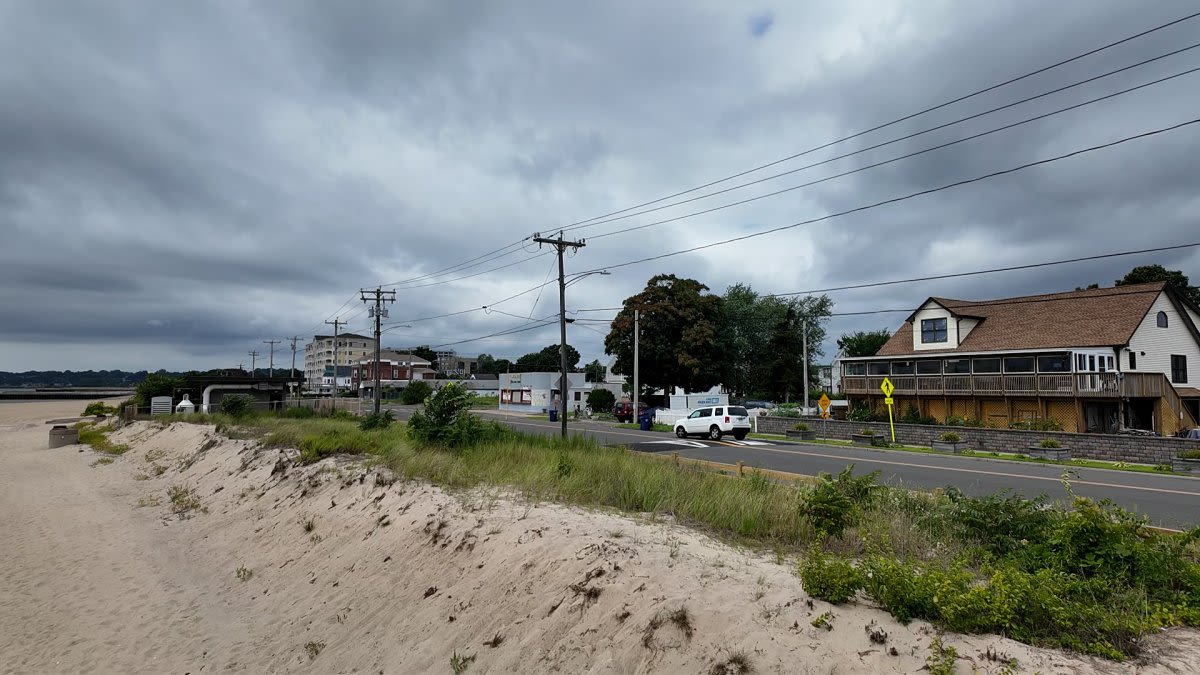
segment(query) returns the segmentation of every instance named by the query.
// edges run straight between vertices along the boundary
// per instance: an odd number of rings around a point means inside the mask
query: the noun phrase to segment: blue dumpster
[[[639,420],[639,424],[640,430],[645,431],[651,430],[652,426],[652,421],[650,415],[643,415]]]
[[[558,421],[558,410],[553,408],[549,410],[549,421],[554,422]]]

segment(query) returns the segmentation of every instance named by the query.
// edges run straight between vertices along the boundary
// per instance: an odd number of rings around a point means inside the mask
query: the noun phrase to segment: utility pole
[[[289,373],[289,377],[294,377],[295,373],[295,363],[297,348],[297,344],[299,340],[299,336],[294,336],[289,338],[292,355],[291,367]]]
[[[557,252],[559,276],[560,312],[559,320],[560,326],[560,359],[561,363],[560,398],[559,414],[561,426],[561,434],[563,438],[567,438],[567,397],[569,389],[567,354],[566,350],[567,344],[566,332],[565,287],[564,253],[567,248],[577,249],[586,245],[583,241],[573,242],[563,240],[563,234],[561,230],[557,239],[534,237],[533,241],[554,246]]]
[[[281,340],[267,340],[262,343],[270,345],[269,370],[269,378],[273,378],[273,354],[275,345],[281,343]]]
[[[803,335],[802,349],[803,367],[803,398],[804,414],[807,414],[809,403],[808,353],[808,347],[807,343],[808,335],[808,323],[807,318],[802,319]]]
[[[640,310],[635,309],[634,314],[634,333],[633,338],[634,342],[633,357],[633,413],[636,418],[639,412],[640,391],[639,388],[639,360]]]
[[[395,291],[385,291],[378,287],[372,290],[360,289],[361,298],[365,303],[372,299],[375,305],[369,308],[369,316],[373,316],[374,320],[375,356],[373,371],[373,410],[376,415],[380,414],[381,362],[381,318],[387,317],[387,309],[382,306],[382,302],[395,302]]]
[[[338,327],[344,325],[348,322],[341,322],[337,317],[332,321],[327,320],[323,323],[329,324],[334,326],[333,344],[333,380],[331,392],[332,392],[331,398],[336,398],[338,386]]]
[[[256,369],[255,365],[256,359],[259,353],[253,350],[247,353],[252,357],[252,361],[251,376],[255,376],[254,375]]]

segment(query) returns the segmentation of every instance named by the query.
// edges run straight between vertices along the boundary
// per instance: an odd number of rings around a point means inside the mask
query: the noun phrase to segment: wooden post
[[[672,453],[672,457],[673,461],[676,465],[677,467],[680,463],[679,454],[677,451],[673,452]]]
[[[737,463],[737,468],[738,476],[740,477],[744,475],[744,461],[740,460]]]

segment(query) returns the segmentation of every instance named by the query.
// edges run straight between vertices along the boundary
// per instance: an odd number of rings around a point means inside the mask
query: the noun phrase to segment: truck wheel
[[[687,437],[687,434],[683,426],[679,426],[675,428],[675,433],[677,437],[682,439]]]
[[[722,430],[716,425],[711,426],[707,437],[711,440],[720,440],[722,436]]]

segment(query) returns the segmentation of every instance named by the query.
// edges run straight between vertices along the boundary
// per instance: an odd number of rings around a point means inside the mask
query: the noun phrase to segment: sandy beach
[[[83,401],[0,405],[0,566],[6,578],[0,601],[0,672],[199,673],[203,672],[446,673],[457,663],[465,672],[736,673],[742,658],[757,673],[912,673],[922,670],[934,629],[919,621],[903,627],[882,611],[861,603],[834,607],[808,598],[789,563],[731,547],[669,522],[533,503],[494,491],[452,495],[426,484],[397,481],[385,472],[335,458],[307,467],[292,466],[281,451],[258,449],[252,441],[225,439],[203,425],[136,423],[111,435],[132,449],[109,464],[96,464],[99,455],[78,445],[48,451],[46,420],[76,416]],[[1000,673],[1003,666],[988,654],[1017,658],[1019,673],[1191,673],[1200,649],[1197,632],[1179,630],[1154,637],[1145,664],[1115,664],[1032,647],[994,636],[945,636],[960,654],[958,672]],[[815,617],[830,611],[829,629],[813,627]],[[882,644],[869,639],[871,630],[887,634]]]

